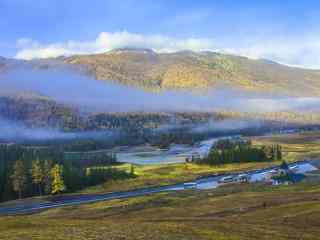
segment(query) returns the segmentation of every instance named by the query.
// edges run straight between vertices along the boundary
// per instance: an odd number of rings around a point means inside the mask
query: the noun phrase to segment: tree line
[[[277,144],[273,145],[264,146],[253,146],[251,141],[241,140],[224,139],[216,142],[212,147],[207,157],[197,160],[198,163],[203,163],[212,165],[216,165],[230,163],[256,162],[260,162],[280,160],[282,159],[282,151],[281,146]]]
[[[95,165],[89,165],[87,161],[80,161],[83,165],[79,164],[74,158],[70,160],[63,158],[64,154],[56,149],[46,148],[33,148],[12,144],[8,145],[0,145],[0,201],[10,200],[18,198],[47,194],[58,194],[62,192],[73,192],[89,186],[100,184],[112,179],[122,179],[134,177],[134,171],[129,173],[113,168],[111,164],[116,163],[115,159],[112,160],[108,159],[104,161],[94,161]]]
[[[27,169],[27,168],[22,160],[18,160],[14,162],[12,174],[11,173],[10,177],[12,188],[18,195],[20,200],[22,197],[24,192],[33,187],[32,185],[36,186],[38,190],[38,194],[41,196],[43,193],[48,194],[56,194],[64,192],[66,188],[63,177],[63,166],[55,163],[52,167],[48,161],[41,162],[39,159],[32,161],[32,165],[31,169]]]

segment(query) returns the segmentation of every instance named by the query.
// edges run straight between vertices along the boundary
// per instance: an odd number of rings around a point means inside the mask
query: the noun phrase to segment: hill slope
[[[188,51],[184,51],[175,53],[159,54],[147,49],[118,49],[103,54],[87,55],[81,55],[65,58],[63,61],[68,64],[81,65],[99,80],[109,80],[154,91],[169,89],[206,90],[219,87],[233,88],[268,93],[275,93],[302,96],[320,96],[320,71],[303,69],[290,67],[269,61],[265,60],[254,60],[239,56],[227,55],[211,52],[205,52],[197,53]]]

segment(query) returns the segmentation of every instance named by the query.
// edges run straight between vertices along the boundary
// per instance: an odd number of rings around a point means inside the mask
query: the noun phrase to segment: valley
[[[0,216],[2,239],[12,239],[19,238],[22,228],[24,237],[30,237],[51,238],[53,233],[45,226],[44,222],[55,225],[58,232],[54,233],[56,239],[64,239],[68,234],[71,228],[78,229],[71,234],[76,239],[83,239],[82,235],[94,237],[103,236],[108,230],[108,236],[117,239],[120,230],[123,238],[162,239],[163,234],[156,234],[165,230],[165,236],[171,239],[180,238],[183,230],[184,236],[187,232],[191,239],[208,239],[208,236],[223,239],[233,239],[235,235],[239,239],[244,239],[248,237],[246,229],[249,224],[253,229],[263,224],[267,230],[251,231],[250,236],[262,236],[284,239],[302,236],[306,239],[313,239],[317,235],[317,231],[306,233],[301,229],[292,224],[306,221],[308,213],[300,209],[310,208],[314,219],[318,218],[316,201],[317,197],[316,189],[319,181],[318,172],[314,171],[301,182],[296,184],[273,186],[266,185],[262,183],[222,184],[217,189],[218,181],[230,175],[235,176],[252,172],[252,176],[264,174],[264,169],[272,170],[274,166],[279,166],[282,161],[266,162],[232,163],[215,166],[192,163],[184,163],[190,152],[208,150],[217,139],[207,140],[204,135],[198,140],[186,141],[183,145],[169,141],[171,147],[164,149],[143,143],[139,145],[127,146],[116,146],[108,150],[117,154],[117,160],[124,163],[110,167],[129,173],[134,170],[135,178],[108,180],[100,184],[57,196],[46,196],[29,198],[1,203],[0,208],[4,212],[8,209],[19,209],[23,205],[22,212],[27,213],[30,206],[36,214],[17,216]],[[299,131],[295,133],[290,129],[289,133],[276,134],[276,132],[257,136],[247,136],[255,146],[275,144],[281,144],[283,159],[288,163],[309,159],[315,159],[314,166],[319,166],[317,162],[320,146],[318,140],[320,134],[316,131]],[[103,145],[99,146],[98,141],[90,147],[85,140],[78,141],[73,147],[65,145],[67,150],[88,151],[96,148],[101,149]],[[138,232],[131,232],[135,225],[140,225],[149,230],[142,235]],[[289,222],[276,227],[272,218],[278,214],[281,221]],[[237,224],[237,228],[232,228],[227,234],[224,230],[231,220]],[[282,217],[291,211],[292,217]],[[220,138],[227,138],[222,131]],[[312,226],[316,229],[317,223],[313,221]],[[237,198],[237,206],[233,205]],[[267,229],[274,229],[270,233]],[[282,200],[285,194],[286,201]],[[183,218],[184,224],[180,225]],[[67,144],[72,144],[73,140]]]
[[[319,1],[270,0],[266,1],[218,1],[108,0],[80,1],[46,0],[40,1],[0,0],[0,240],[257,240],[320,240],[320,86]]]

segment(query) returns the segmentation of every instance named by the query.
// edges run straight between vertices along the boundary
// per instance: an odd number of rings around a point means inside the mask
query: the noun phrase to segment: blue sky
[[[0,55],[8,57],[32,58],[79,53],[97,53],[117,47],[128,46],[149,47],[159,51],[168,51],[180,50],[184,48],[192,50],[213,50],[249,56],[255,58],[267,58],[291,65],[296,65],[313,68],[320,68],[320,17],[318,13],[320,8],[320,1],[314,0],[243,0],[239,1],[231,0],[138,0],[92,0],[88,1],[72,0],[0,0]]]

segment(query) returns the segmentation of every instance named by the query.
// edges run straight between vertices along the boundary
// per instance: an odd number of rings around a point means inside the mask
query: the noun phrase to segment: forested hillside
[[[203,129],[207,131],[214,129],[236,129],[239,124],[239,128],[245,128],[242,123],[247,122],[247,128],[251,127],[255,128],[268,126],[278,128],[294,126],[320,125],[320,114],[316,112],[273,112],[261,113],[234,111],[201,112],[86,112],[76,107],[55,102],[55,101],[48,98],[36,96],[26,97],[22,96],[16,97],[2,96],[0,99],[0,122],[4,121],[8,124],[17,123],[22,124],[28,128],[60,129],[64,132],[94,131],[99,130],[122,130],[132,133],[141,133],[145,130],[164,131],[178,128],[197,129]]]

